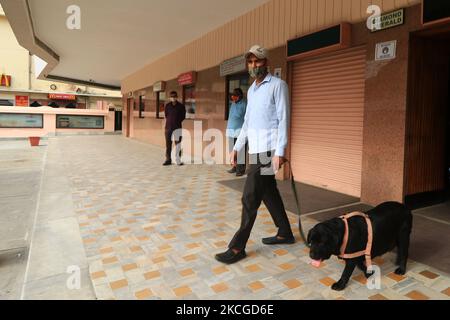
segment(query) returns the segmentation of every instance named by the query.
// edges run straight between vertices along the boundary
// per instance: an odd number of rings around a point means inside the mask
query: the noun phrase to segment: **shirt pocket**
[[[262,114],[263,118],[268,122],[270,122],[275,118],[276,120],[276,111],[275,100],[273,95],[271,91],[270,93],[266,94],[262,100],[261,99]]]

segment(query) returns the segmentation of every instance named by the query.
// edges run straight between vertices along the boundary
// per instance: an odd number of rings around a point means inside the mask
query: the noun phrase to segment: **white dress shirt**
[[[249,153],[253,154],[271,151],[275,150],[275,156],[285,156],[285,150],[287,146],[288,139],[289,103],[289,96],[288,87],[285,81],[273,76],[269,73],[261,83],[257,85],[255,81],[249,89],[247,96],[248,100],[244,123],[234,148],[235,151],[240,151],[244,146],[248,138],[249,149]]]

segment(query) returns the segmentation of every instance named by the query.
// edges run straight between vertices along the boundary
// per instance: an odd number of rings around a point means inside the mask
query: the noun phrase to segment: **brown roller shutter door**
[[[366,51],[364,47],[358,47],[298,61],[293,64],[292,81],[291,147],[291,158],[293,173],[297,181],[358,197],[361,193],[361,181],[363,134],[364,97],[366,62]]]

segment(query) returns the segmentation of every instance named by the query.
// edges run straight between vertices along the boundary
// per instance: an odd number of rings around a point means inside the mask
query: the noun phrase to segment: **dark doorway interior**
[[[446,124],[447,132],[447,137],[446,142],[447,140],[446,151],[446,160],[447,158],[446,164],[447,162],[446,169],[446,200],[450,202],[450,80],[449,78],[448,87],[448,96],[447,105],[448,103],[447,110],[447,126]],[[450,64],[450,56],[449,58],[449,66]]]
[[[426,29],[412,35],[410,41],[408,100],[406,130],[405,171],[405,204],[413,210],[414,220],[410,246],[410,258],[446,272],[450,272],[450,252],[447,247],[450,240],[450,89],[450,25]]]
[[[441,30],[428,30],[411,36],[410,49],[409,82],[405,160],[405,202],[412,210],[450,201],[450,99],[449,95],[450,83],[450,30],[445,29]]]
[[[122,111],[115,110],[115,123],[114,130],[117,131],[121,131],[122,129]]]

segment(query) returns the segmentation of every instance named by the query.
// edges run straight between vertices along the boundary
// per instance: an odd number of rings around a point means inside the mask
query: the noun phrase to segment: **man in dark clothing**
[[[163,164],[165,167],[172,164],[171,156],[172,146],[172,141],[175,141],[176,151],[176,163],[179,165],[184,165],[181,161],[181,144],[182,138],[181,133],[182,123],[186,116],[186,109],[184,105],[177,101],[178,96],[176,91],[172,91],[170,94],[170,101],[165,107],[165,115],[166,121],[165,128],[166,150],[166,160]]]

